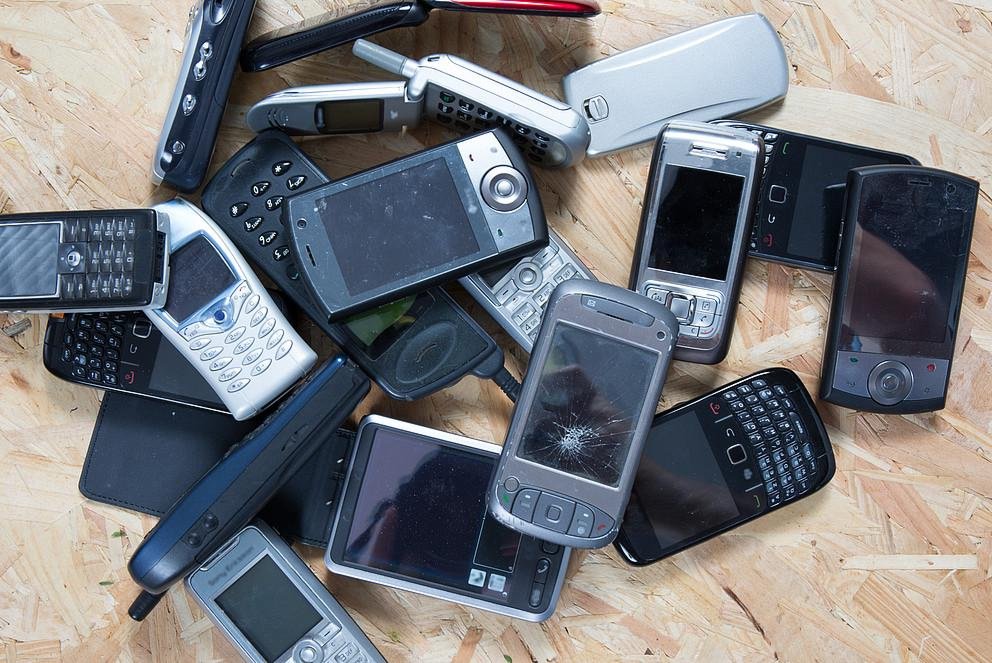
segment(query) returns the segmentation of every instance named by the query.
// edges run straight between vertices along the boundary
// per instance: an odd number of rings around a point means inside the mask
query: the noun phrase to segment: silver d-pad
[[[891,360],[881,362],[873,368],[868,377],[868,389],[872,399],[882,405],[894,405],[904,400],[912,390],[914,382],[914,378],[911,371],[906,365],[898,361]]]
[[[498,166],[489,170],[483,177],[480,189],[481,194],[486,204],[498,211],[508,212],[519,208],[525,203],[528,191],[527,182],[523,175],[517,170],[508,166]]]

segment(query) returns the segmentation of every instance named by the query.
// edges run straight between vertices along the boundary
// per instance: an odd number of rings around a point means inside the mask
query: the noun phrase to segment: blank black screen
[[[273,662],[322,620],[321,615],[290,580],[269,555],[263,555],[258,562],[227,588],[216,599],[216,603],[251,643],[267,661]]]
[[[636,423],[645,405],[655,409],[656,403],[645,403],[645,394],[656,364],[656,354],[605,335],[559,323],[553,332],[552,350],[543,366],[530,368],[541,371],[535,398],[529,410],[517,456],[563,472],[576,475],[610,486],[617,486],[626,465]]]
[[[661,187],[661,199],[652,239],[649,264],[651,268],[719,280],[726,279],[744,182],[743,176],[679,166],[667,166],[663,175]]]
[[[629,523],[641,520],[624,517],[624,527],[628,536],[653,536],[657,541],[657,547],[663,550],[724,524],[741,515],[696,414],[689,410],[652,428],[639,465],[628,513],[635,509],[644,511],[653,533],[633,531]],[[652,544],[637,547],[652,550]]]
[[[321,134],[363,133],[381,131],[382,124],[383,101],[379,99],[363,100],[354,100],[325,101],[317,105],[315,123]]]
[[[13,223],[0,226],[0,297],[24,297],[46,295],[50,296],[55,295],[58,287],[58,262],[61,227],[59,223]]]
[[[209,241],[201,234],[173,252],[170,257],[170,270],[168,294],[164,309],[176,322],[181,324],[192,314],[211,302],[227,289],[236,283],[236,278],[220,255]]]
[[[429,273],[458,259],[478,253],[480,248],[445,159],[440,158],[345,190],[317,201],[317,208],[322,210],[322,221],[349,293],[352,297],[425,273]]]

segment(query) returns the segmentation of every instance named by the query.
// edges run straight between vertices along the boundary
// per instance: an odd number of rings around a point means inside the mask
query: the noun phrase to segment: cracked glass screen
[[[656,354],[617,339],[559,322],[554,332],[551,352],[541,370],[535,399],[530,408],[517,453],[517,457],[610,486],[618,485],[626,462],[636,422],[645,406],[645,395],[657,362]],[[657,404],[651,403],[652,412]]]

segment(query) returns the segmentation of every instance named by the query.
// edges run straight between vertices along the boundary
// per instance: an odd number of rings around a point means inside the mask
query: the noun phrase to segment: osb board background
[[[315,549],[300,550],[390,661],[702,660],[992,660],[992,461],[992,317],[989,302],[992,272],[992,4],[988,1],[827,0],[703,2],[604,0],[602,16],[585,20],[503,17],[436,12],[424,26],[375,38],[413,57],[441,50],[463,56],[557,97],[560,77],[581,64],[728,15],[760,9],[779,30],[794,71],[787,101],[752,117],[766,124],[902,152],[981,180],[983,186],[947,407],[940,413],[905,417],[863,415],[820,403],[837,455],[837,477],[817,495],[651,568],[628,568],[610,548],[587,555],[566,584],[557,613],[540,626],[327,574]],[[148,620],[137,626],[124,613],[135,592],[125,562],[154,519],[83,500],[75,487],[101,394],[48,376],[41,363],[44,319],[34,317],[27,333],[0,339],[0,656],[4,661],[144,661],[235,660],[237,655],[181,589],[173,589]],[[188,5],[185,0],[118,2],[0,0],[0,208],[4,212],[145,205],[173,195],[150,184],[149,167],[178,66]],[[738,376],[772,365],[792,367],[815,392],[831,283],[829,276],[750,261],[729,358],[715,367],[674,363],[663,406],[695,396]],[[648,170],[648,146],[557,172],[535,172],[550,222],[604,281],[625,283]],[[511,406],[494,387],[470,378],[431,399],[402,405],[375,393],[362,408],[498,443],[506,427]],[[238,74],[215,156],[215,167],[249,139],[242,117],[250,103],[286,85],[389,77],[352,57],[344,48],[262,74]],[[305,145],[332,177],[339,177],[450,137],[429,124],[409,134],[308,140]],[[250,37],[344,2],[259,0]],[[473,306],[509,352],[511,369],[519,375],[526,358]]]

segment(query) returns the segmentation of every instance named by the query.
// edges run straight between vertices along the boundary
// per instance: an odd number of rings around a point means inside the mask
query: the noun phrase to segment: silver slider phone
[[[488,509],[495,519],[511,529],[559,545],[583,548],[605,547],[616,536],[667,372],[679,324],[664,305],[620,287],[599,282],[573,279],[560,284],[552,294],[513,415],[498,465],[488,491]]]
[[[753,13],[723,19],[616,54],[589,64],[565,76],[563,82],[566,101],[584,116],[592,136],[587,152],[590,157],[601,156],[653,140],[665,123],[675,119],[705,121],[737,116],[783,98],[788,89],[790,71],[784,48],[774,28],[763,15]]]
[[[660,134],[652,159],[629,285],[631,289],[668,306],[679,321],[679,337],[674,359],[710,364],[719,362],[726,356],[732,333],[761,173],[760,167],[763,145],[761,137],[745,130],[692,122],[670,122]]]
[[[574,164],[583,158],[589,142],[589,127],[581,115],[566,104],[543,95],[516,82],[457,57],[445,54],[433,54],[416,61],[365,40],[358,39],[352,49],[356,56],[387,71],[405,77],[407,81],[379,83],[350,83],[294,88],[270,95],[251,108],[246,117],[248,125],[254,132],[274,127],[296,134],[330,134],[374,132],[415,126],[421,118],[427,118],[464,133],[503,126],[531,162],[548,167],[560,167]]]

